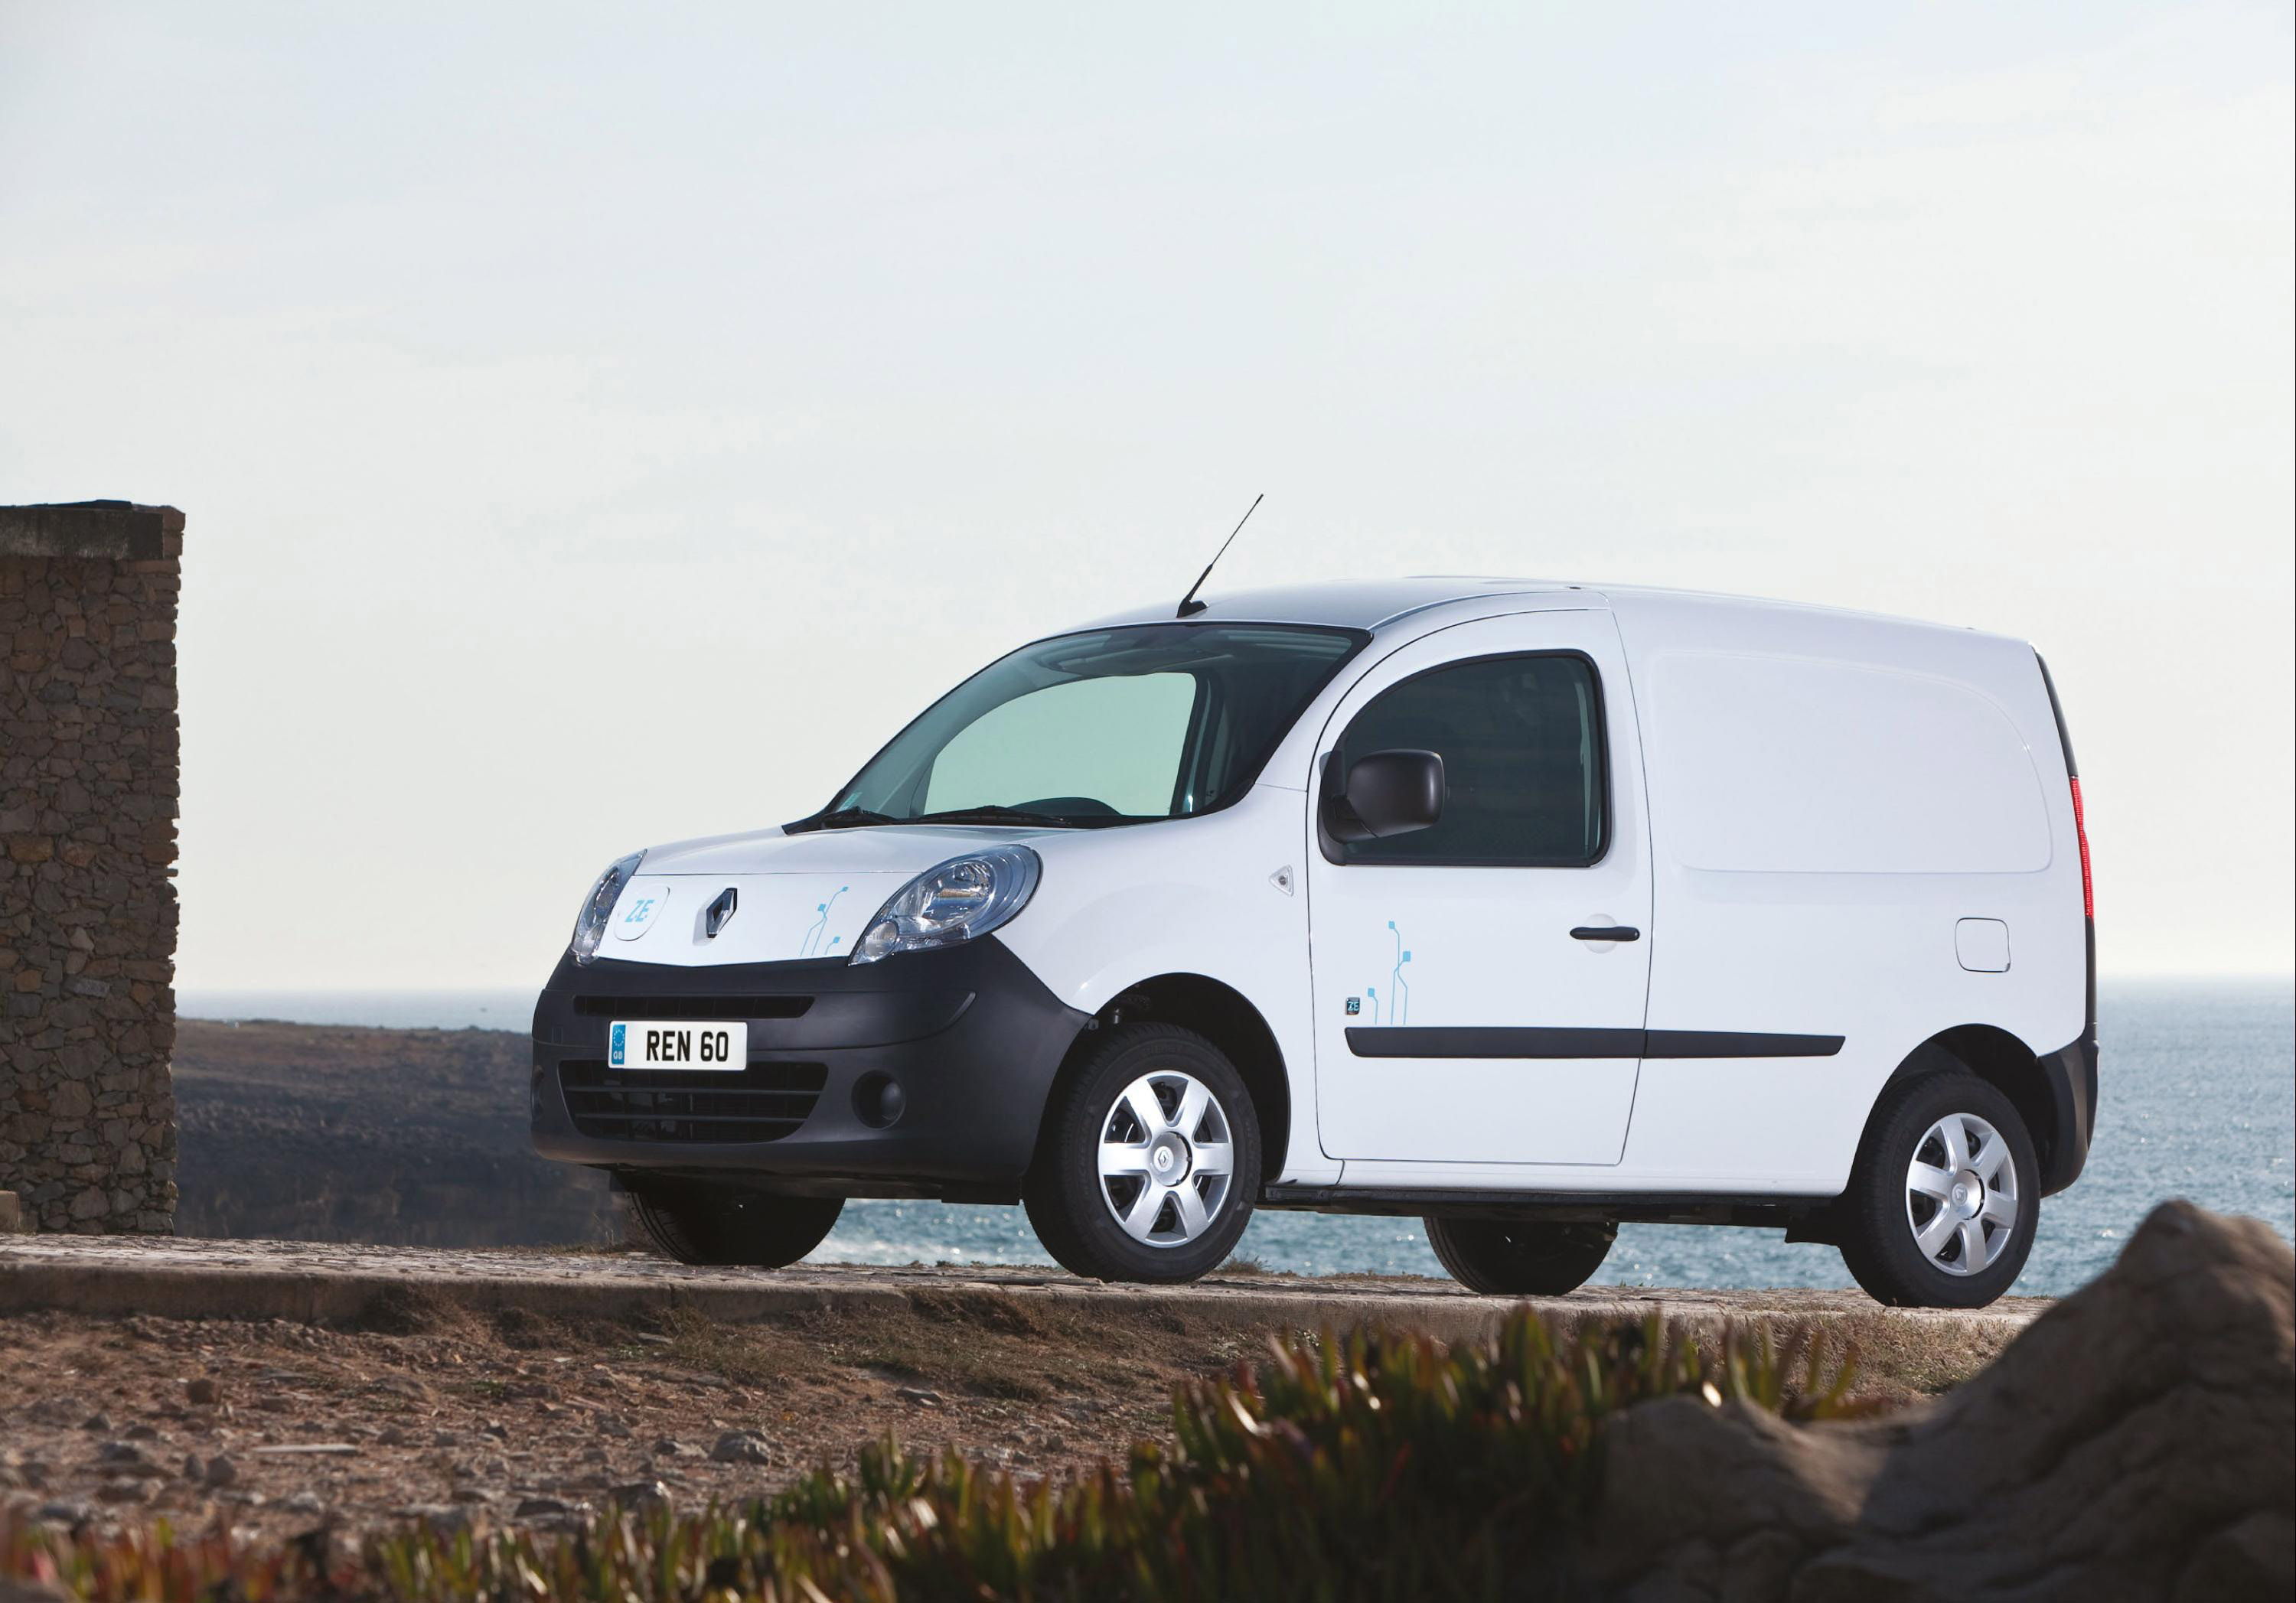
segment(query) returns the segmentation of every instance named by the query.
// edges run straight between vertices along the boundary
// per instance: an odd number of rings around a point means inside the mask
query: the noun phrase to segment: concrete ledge
[[[93,501],[83,503],[0,506],[0,557],[14,557],[153,560],[181,556],[184,517],[181,511],[168,506],[144,506],[123,501]]]
[[[415,1296],[488,1313],[511,1308],[556,1317],[624,1319],[683,1306],[729,1323],[768,1320],[809,1309],[898,1310],[914,1300],[980,1295],[1118,1311],[1180,1309],[1249,1326],[1349,1329],[1374,1324],[1414,1329],[1448,1341],[1487,1335],[1514,1304],[1467,1293],[1448,1282],[1356,1278],[1217,1277],[1180,1288],[1111,1286],[1029,1268],[893,1268],[808,1264],[780,1272],[694,1269],[644,1255],[403,1248],[330,1244],[44,1236],[0,1240],[0,1313],[44,1308],[88,1314],[357,1322]],[[1650,1290],[1590,1287],[1570,1296],[1534,1304],[1560,1325],[1644,1320],[1655,1311],[1677,1329],[1712,1339],[1730,1325],[1754,1322],[1839,1329],[1847,1338],[1951,1345],[1966,1338],[2005,1341],[2048,1304],[2046,1299],[2011,1298],[1979,1313],[1883,1309],[1857,1292]]]

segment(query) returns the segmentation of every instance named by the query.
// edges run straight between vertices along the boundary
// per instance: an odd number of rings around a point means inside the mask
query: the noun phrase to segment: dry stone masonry
[[[0,1192],[15,1192],[26,1223],[42,1231],[171,1233],[176,1198],[175,1112],[168,1066],[173,1046],[178,738],[175,637],[184,518],[176,509],[98,502],[65,505],[0,507]]]

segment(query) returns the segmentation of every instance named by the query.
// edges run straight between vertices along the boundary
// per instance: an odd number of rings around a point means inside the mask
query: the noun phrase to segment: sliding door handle
[[[1640,929],[1632,927],[1618,926],[1582,926],[1572,928],[1570,933],[1572,938],[1585,942],[1634,942],[1640,938]]]

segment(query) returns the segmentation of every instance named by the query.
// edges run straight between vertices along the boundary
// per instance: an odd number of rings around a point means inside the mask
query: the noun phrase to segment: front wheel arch
[[[1166,973],[1126,987],[1103,1006],[1070,1044],[1045,1100],[1029,1169],[1033,1174],[1046,1159],[1055,1110],[1069,1080],[1097,1052],[1110,1029],[1133,1021],[1173,1024],[1203,1036],[1225,1055],[1245,1083],[1258,1125],[1263,1180],[1282,1173],[1287,1158],[1292,1121],[1291,1087],[1283,1054],[1263,1015],[1249,999],[1222,981],[1193,973]]]

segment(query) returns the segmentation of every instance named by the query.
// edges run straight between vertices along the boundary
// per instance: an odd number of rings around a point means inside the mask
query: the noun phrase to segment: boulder
[[[1913,1599],[2286,1599],[2296,1581],[2296,1255],[2267,1226],[2171,1202],[2153,1210],[2110,1271],[2038,1318],[1988,1369],[1939,1401],[1882,1419],[1794,1427],[1757,1411],[1677,1399],[1631,1411],[1606,1431],[1603,1507],[1585,1558],[1593,1580],[1617,1595],[1645,1599],[1787,1598],[1797,1603],[1887,1603]]]

